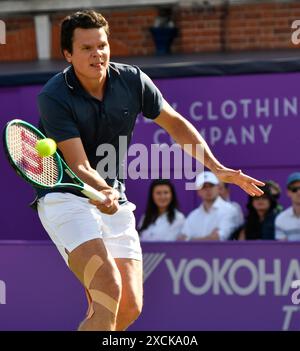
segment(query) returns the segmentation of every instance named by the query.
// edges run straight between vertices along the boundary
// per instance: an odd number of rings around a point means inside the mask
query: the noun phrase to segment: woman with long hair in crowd
[[[277,202],[271,192],[270,186],[266,185],[266,186],[260,188],[264,191],[264,195],[261,197],[253,197],[249,196],[248,203],[247,202],[248,213],[245,224],[238,232],[236,232],[235,238],[242,240],[275,240],[275,219],[278,213]]]
[[[175,241],[180,233],[185,219],[184,215],[178,210],[178,202],[174,186],[169,180],[159,179],[160,180],[155,180],[151,183],[148,195],[148,199],[145,213],[142,217],[140,223],[141,223],[139,231],[140,235],[142,241]]]

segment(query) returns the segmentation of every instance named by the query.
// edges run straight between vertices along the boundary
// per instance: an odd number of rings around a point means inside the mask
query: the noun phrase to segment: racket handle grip
[[[85,184],[84,183],[83,188],[81,191],[85,196],[93,200],[97,200],[98,201],[103,202],[106,200],[106,196],[92,187],[87,184]]]

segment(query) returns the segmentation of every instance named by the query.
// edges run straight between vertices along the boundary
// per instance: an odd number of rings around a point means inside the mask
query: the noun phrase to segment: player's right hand
[[[109,189],[101,190],[101,193],[105,195],[106,196],[106,200],[104,202],[100,202],[95,200],[89,200],[89,202],[97,207],[99,211],[106,214],[111,215],[117,212],[119,208],[118,198],[120,197],[119,192],[115,189],[111,188]]]
[[[228,183],[232,183],[237,185],[241,188],[247,193],[251,196],[260,196],[264,194],[264,192],[258,187],[262,187],[266,184],[262,182],[245,174],[240,170],[234,170],[223,166],[223,167],[218,169],[214,171],[215,175],[223,182]]]

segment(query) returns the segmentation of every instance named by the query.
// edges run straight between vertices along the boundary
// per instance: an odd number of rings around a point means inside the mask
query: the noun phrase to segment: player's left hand
[[[108,215],[112,215],[118,211],[119,209],[119,202],[118,204],[119,193],[116,189],[110,188],[106,189],[101,190],[101,192],[106,196],[106,200],[103,202],[98,202],[100,201],[90,199],[89,202],[97,207],[99,211],[103,213]]]
[[[230,183],[238,185],[241,188],[247,193],[251,196],[259,196],[263,195],[263,191],[257,186],[262,186],[266,185],[262,182],[245,174],[240,170],[235,170],[228,168],[224,167],[215,171],[214,170],[215,175],[219,178],[219,180],[226,183]]]

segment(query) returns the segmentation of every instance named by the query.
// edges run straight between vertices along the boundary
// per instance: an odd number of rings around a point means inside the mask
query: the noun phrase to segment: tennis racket
[[[35,147],[38,140],[46,138],[40,131],[29,123],[18,119],[16,119],[9,122],[4,129],[4,150],[11,165],[18,174],[29,183],[40,188],[51,189],[66,187],[72,189],[79,190],[88,198],[102,202],[106,200],[106,196],[82,181],[66,164],[56,151],[52,156],[40,157]],[[65,171],[68,174],[74,183],[61,183]]]

